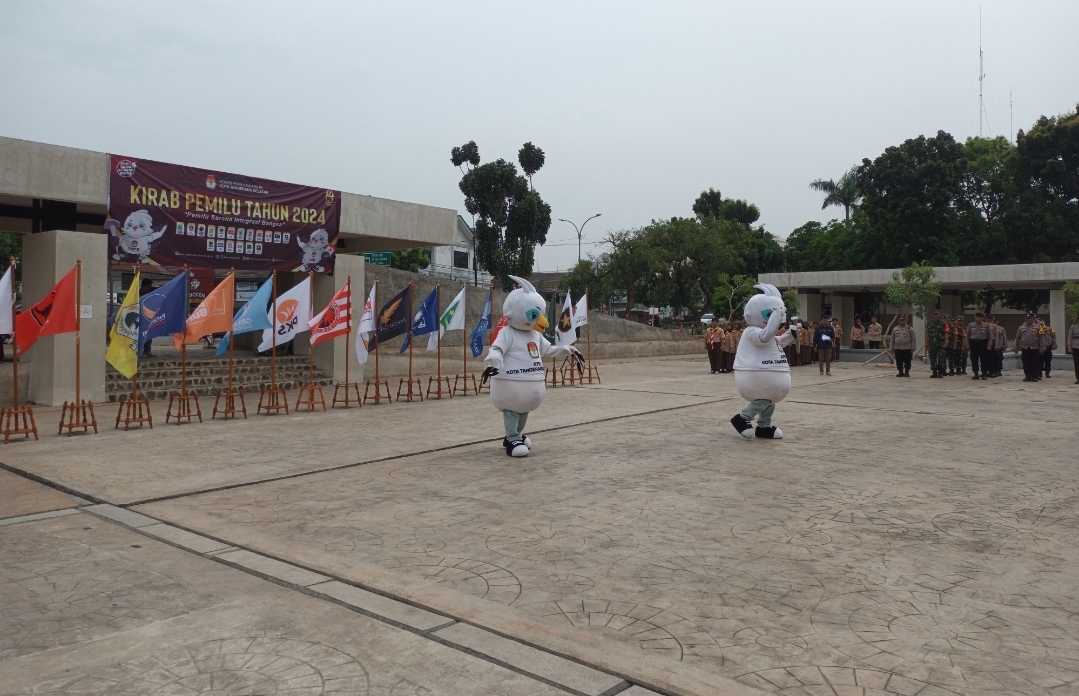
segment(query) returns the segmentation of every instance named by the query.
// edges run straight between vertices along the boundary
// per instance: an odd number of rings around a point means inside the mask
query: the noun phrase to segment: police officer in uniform
[[[1043,335],[1039,334],[1039,328],[1034,321],[1036,315],[1032,312],[1028,312],[1024,322],[1017,330],[1013,348],[1013,352],[1020,353],[1025,376],[1023,382],[1036,382],[1040,380],[1041,355],[1043,348]]]
[[[965,348],[970,352],[971,366],[973,374],[972,380],[987,380],[990,369],[988,355],[988,346],[990,338],[990,325],[984,321],[984,312],[977,312],[974,321],[969,324],[966,329]]]
[[[947,322],[943,320],[939,309],[933,309],[931,320],[926,323],[925,341],[932,370],[931,378],[941,378],[945,376],[947,368],[946,359],[946,341],[949,330]]]
[[[1051,377],[1050,373],[1052,368],[1053,351],[1058,348],[1055,331],[1046,323],[1040,322],[1039,333],[1043,338],[1044,347],[1041,356],[1040,372],[1047,378]]]

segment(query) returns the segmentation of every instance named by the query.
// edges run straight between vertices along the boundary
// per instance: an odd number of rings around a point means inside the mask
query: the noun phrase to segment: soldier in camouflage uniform
[[[966,333],[963,323],[964,316],[958,315],[950,318],[949,325],[950,329],[948,349],[949,376],[966,374],[966,356],[965,343]]]
[[[931,378],[940,378],[945,376],[947,368],[946,361],[946,341],[950,327],[941,317],[940,309],[933,311],[931,320],[926,323],[925,345],[927,349],[932,372]]]

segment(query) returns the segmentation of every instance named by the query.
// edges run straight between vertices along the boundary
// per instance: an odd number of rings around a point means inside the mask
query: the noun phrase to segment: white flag
[[[441,316],[439,322],[439,331],[430,333],[427,350],[429,351],[437,349],[439,339],[446,331],[459,330],[464,330],[465,326],[465,288],[464,287],[449,305],[446,310]]]
[[[309,323],[312,314],[311,299],[311,277],[307,275],[302,282],[290,289],[283,295],[278,296],[276,303],[276,336],[271,329],[264,329],[258,351],[264,351],[270,349],[271,345],[281,345],[291,340],[298,334],[309,330]],[[274,303],[271,303],[267,316],[273,324]]]
[[[573,327],[576,328],[588,324],[588,297],[586,292],[578,301],[574,307],[572,323]]]
[[[358,360],[362,364],[366,364],[369,356],[368,346],[371,335],[375,330],[374,307],[376,299],[376,285],[372,284],[371,290],[366,300],[363,312],[357,325],[356,334],[355,347]]]
[[[576,333],[573,323],[573,311],[574,307],[571,298],[570,292],[568,290],[565,297],[563,309],[557,320],[555,332],[555,345],[570,345],[574,343],[576,339]]]
[[[13,331],[13,275],[11,265],[0,279],[0,334],[6,334],[10,335]]]

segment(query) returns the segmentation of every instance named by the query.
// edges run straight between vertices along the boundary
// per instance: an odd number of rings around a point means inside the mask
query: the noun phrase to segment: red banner
[[[340,225],[341,192],[115,155],[111,155],[109,218],[104,225],[110,232],[110,259],[116,262],[228,269],[330,272],[333,268],[335,247]]]

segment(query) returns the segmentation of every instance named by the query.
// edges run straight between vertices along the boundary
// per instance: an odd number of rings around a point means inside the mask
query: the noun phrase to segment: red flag
[[[323,311],[307,323],[311,329],[310,342],[312,346],[335,337],[345,335],[349,332],[351,312],[351,299],[350,282],[347,282],[335,295]]]
[[[20,356],[41,336],[73,332],[77,331],[78,325],[76,298],[77,266],[71,269],[46,295],[43,299],[28,309],[18,314],[15,320],[16,337]]]
[[[491,344],[493,344],[498,335],[502,328],[508,325],[508,323],[504,315],[500,315],[500,318],[497,324],[492,333],[491,338]]]

